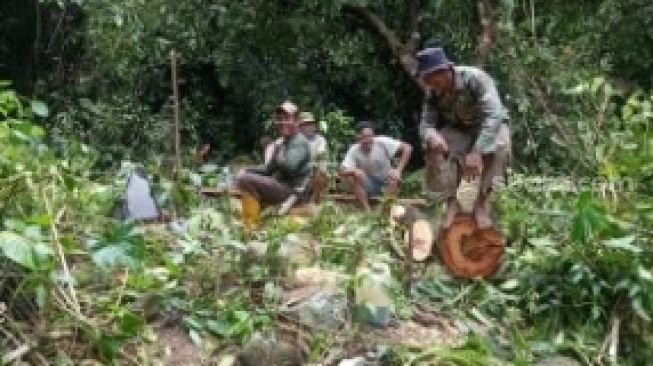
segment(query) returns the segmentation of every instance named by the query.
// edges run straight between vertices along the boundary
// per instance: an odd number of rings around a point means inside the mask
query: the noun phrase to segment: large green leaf
[[[18,264],[32,270],[36,268],[34,260],[32,247],[27,239],[15,233],[7,231],[0,232],[0,248],[6,257]]]
[[[44,102],[36,100],[32,100],[34,101],[31,101],[31,108],[34,114],[41,117],[48,117],[49,113],[49,110],[47,106]]]
[[[608,220],[602,207],[596,204],[592,199],[592,195],[590,191],[586,191],[581,193],[576,206],[576,213],[573,219],[572,228],[572,239],[577,242],[582,243],[587,243],[593,235],[597,234],[603,229],[608,226]]]
[[[129,267],[133,267],[136,265],[136,261],[130,257],[127,251],[123,246],[117,245],[111,245],[100,248],[92,253],[92,258],[95,263],[101,267],[106,268],[122,265]]]
[[[128,311],[127,311],[121,315],[119,325],[119,329],[124,335],[132,337],[137,335],[143,328],[145,324],[145,320],[140,316]]]
[[[122,335],[103,335],[98,339],[96,343],[96,347],[99,353],[102,358],[109,361],[117,358],[119,354],[120,350],[127,338]]]
[[[143,237],[136,229],[132,222],[127,224],[117,224],[110,228],[97,238],[89,240],[88,244],[93,261],[99,266],[106,269],[116,266],[126,266],[132,268],[142,268],[144,257],[145,259],[145,242]]]

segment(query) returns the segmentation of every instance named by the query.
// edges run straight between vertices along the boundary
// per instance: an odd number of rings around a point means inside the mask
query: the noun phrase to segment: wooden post
[[[174,150],[175,157],[174,164],[174,169],[173,173],[175,177],[179,174],[181,167],[180,137],[179,105],[178,81],[177,70],[177,65],[178,57],[174,49],[171,52],[171,77],[173,97],[173,118]]]

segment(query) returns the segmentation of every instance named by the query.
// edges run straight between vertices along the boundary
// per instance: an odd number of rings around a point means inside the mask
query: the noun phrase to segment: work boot
[[[260,218],[260,204],[256,198],[250,194],[244,193],[240,196],[242,208],[242,219],[245,230],[251,230],[255,227],[258,222]]]
[[[493,224],[491,216],[490,194],[486,195],[479,195],[479,196],[474,206],[474,216],[477,226],[477,228],[482,229],[490,228]]]
[[[461,207],[456,197],[452,197],[447,200],[446,208],[444,216],[443,224],[442,225],[443,229],[448,229],[451,225],[456,216],[461,212]]]

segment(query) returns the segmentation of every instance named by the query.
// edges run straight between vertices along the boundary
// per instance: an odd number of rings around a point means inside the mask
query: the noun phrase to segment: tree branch
[[[481,32],[478,38],[477,53],[477,65],[481,67],[486,65],[490,50],[493,48],[496,42],[497,34],[496,25],[493,19],[493,10],[491,0],[478,0],[477,5],[481,28]]]
[[[409,33],[409,39],[407,42],[406,46],[407,51],[413,54],[416,52],[419,45],[420,36],[419,29],[419,25],[422,19],[421,6],[421,0],[410,0],[409,3],[410,14]]]
[[[410,46],[402,42],[395,32],[388,27],[384,20],[371,10],[369,8],[347,4],[342,6],[342,10],[350,13],[363,20],[375,30],[386,42],[395,56],[397,57],[404,71],[412,77],[417,63]],[[417,21],[417,25],[419,21],[419,15],[417,15]],[[411,1],[417,3],[419,1]]]

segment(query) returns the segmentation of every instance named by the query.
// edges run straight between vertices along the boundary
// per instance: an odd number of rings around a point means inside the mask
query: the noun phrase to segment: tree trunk
[[[477,52],[477,60],[476,62],[479,67],[484,67],[487,63],[489,53],[496,43],[497,33],[496,25],[493,18],[493,9],[491,0],[478,0],[477,6],[481,28],[481,32],[478,37]]]
[[[395,31],[389,28],[383,19],[377,14],[367,7],[348,4],[343,5],[342,10],[351,14],[364,21],[378,34],[384,39],[404,70],[410,78],[417,82],[414,76],[417,64],[415,53],[419,45],[420,36],[419,31],[419,24],[422,18],[421,9],[421,1],[417,0],[409,0],[407,5],[410,7],[411,17],[409,28],[410,38],[406,41],[402,41]],[[496,43],[498,32],[493,16],[493,8],[491,0],[477,0],[477,8],[481,27],[481,31],[478,37],[478,42],[476,51],[477,55],[476,64],[480,67],[485,67],[490,52]]]

